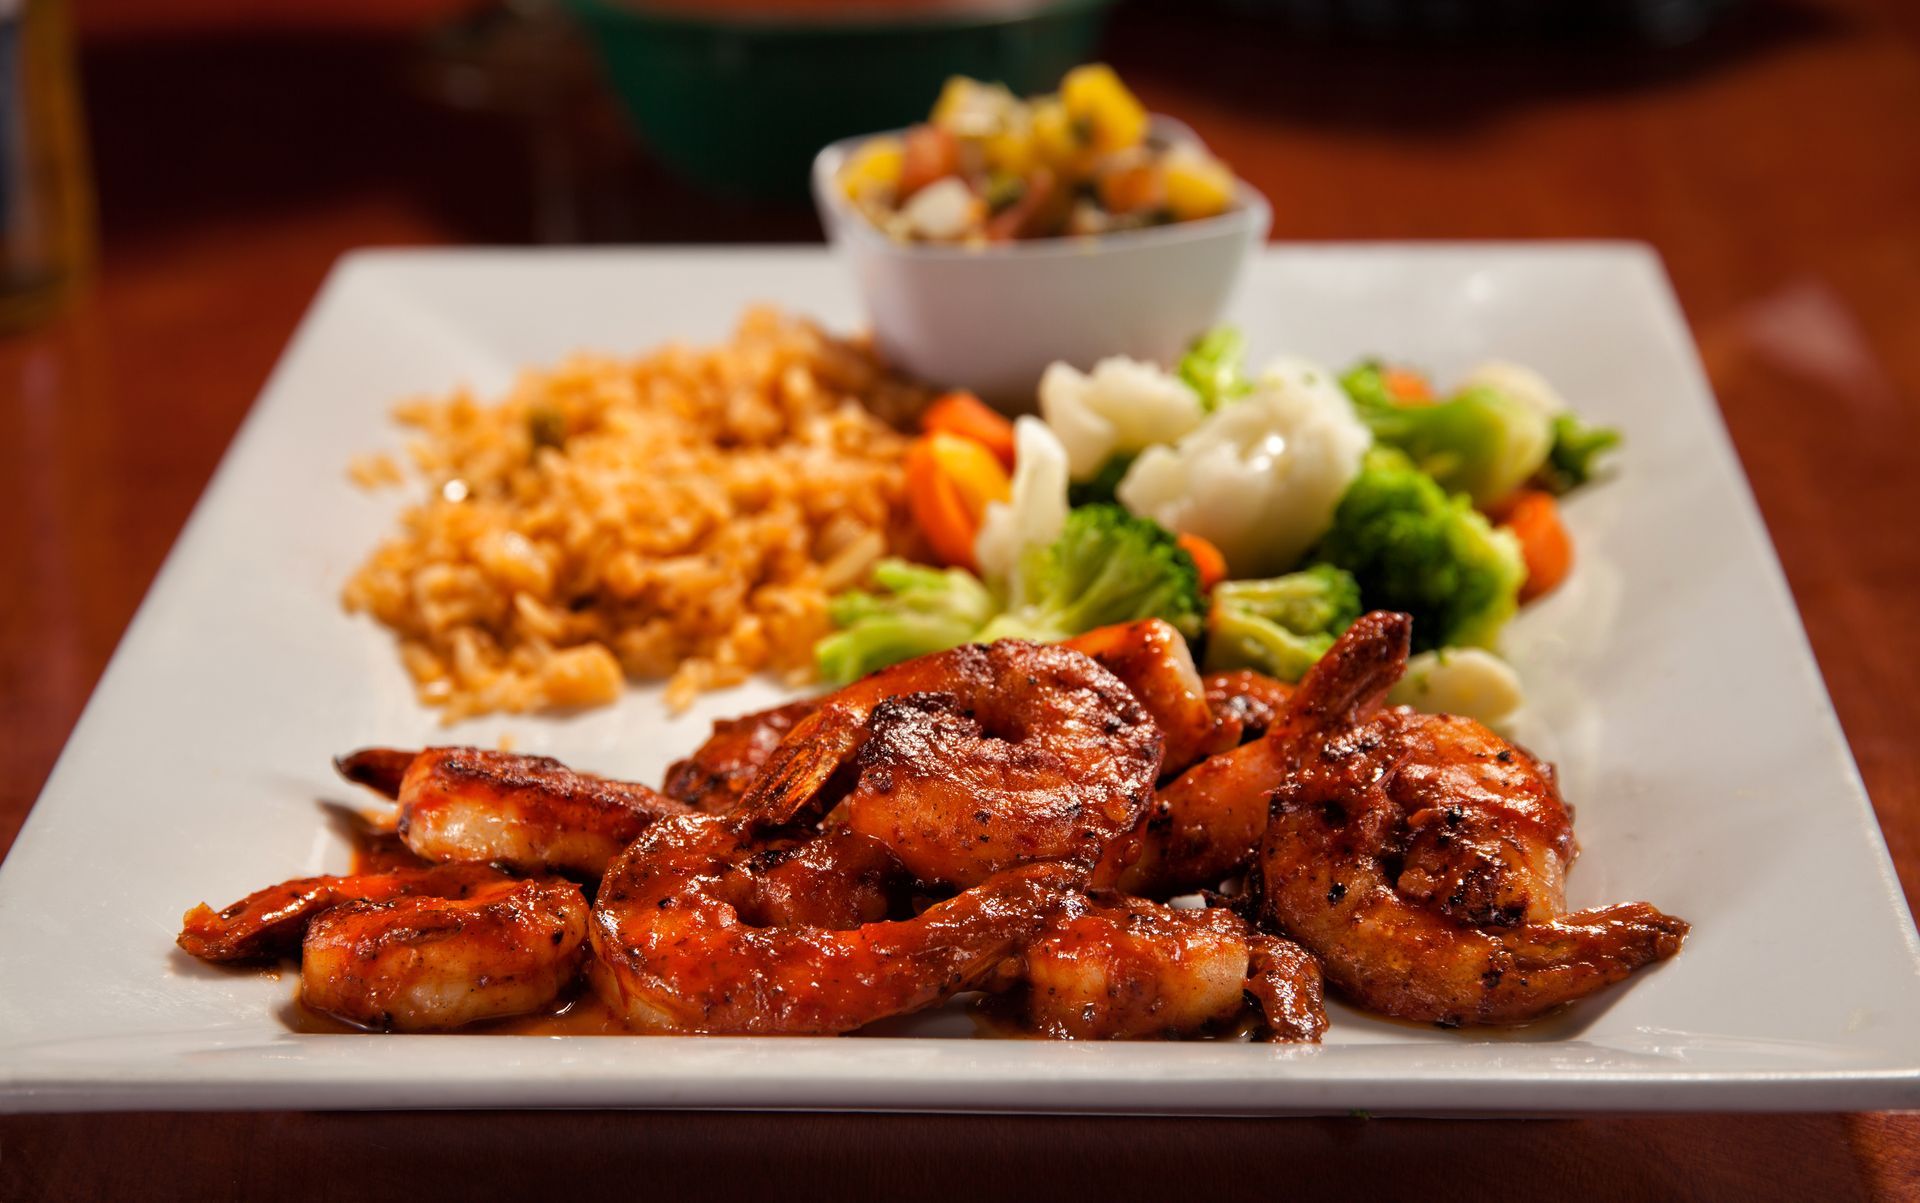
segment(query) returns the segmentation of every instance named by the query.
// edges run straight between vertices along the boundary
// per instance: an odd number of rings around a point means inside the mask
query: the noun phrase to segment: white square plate
[[[414,702],[387,633],[338,609],[340,582],[391,523],[398,498],[351,488],[343,470],[352,454],[401,442],[385,415],[395,398],[467,383],[491,395],[522,365],[549,363],[580,347],[627,353],[668,339],[717,340],[749,300],[768,299],[846,329],[859,319],[848,279],[823,252],[374,253],[350,257],[330,279],[157,580],[0,874],[0,1104],[13,1109],[590,1105],[1204,1112],[1559,1112],[1619,1109],[1864,1109],[1920,1106],[1920,948],[1876,825],[1659,264],[1644,248],[1613,245],[1281,248],[1255,263],[1233,315],[1260,354],[1293,349],[1337,365],[1377,350],[1454,375],[1490,355],[1538,366],[1588,415],[1628,432],[1617,475],[1569,504],[1581,560],[1568,586],[1517,620],[1508,643],[1533,698],[1522,737],[1561,765],[1584,851],[1570,882],[1574,905],[1645,898],[1695,924],[1682,955],[1553,1021],[1515,1032],[1445,1032],[1335,1011],[1325,1045],[1313,1049],[1216,1042],[1100,1045],[969,1039],[965,1016],[937,1013],[868,1039],[768,1039],[326,1035],[293,1033],[281,1021],[294,981],[204,967],[173,948],[180,913],[201,899],[220,905],[280,878],[344,868],[346,853],[316,803],[355,796],[330,773],[330,756],[361,745],[514,739],[587,769],[651,780],[716,717],[766,704],[772,687],[748,686],[669,720],[651,690],[633,690],[618,707],[564,721],[494,718],[446,730]]]

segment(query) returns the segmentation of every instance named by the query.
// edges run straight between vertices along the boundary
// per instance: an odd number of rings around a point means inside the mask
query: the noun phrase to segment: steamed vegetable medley
[[[1199,339],[1174,370],[1117,356],[1084,371],[1056,362],[1039,382],[1039,415],[1011,422],[965,393],[948,394],[929,410],[908,458],[910,511],[940,566],[884,560],[869,589],[840,593],[831,606],[837,630],[816,648],[821,675],[837,683],[918,654],[1001,637],[1059,641],[1104,625],[1158,616],[1182,630],[1207,669],[1249,668],[1296,682],[1354,619],[1373,608],[1412,614],[1416,656],[1393,701],[1500,722],[1521,704],[1518,678],[1491,650],[1518,607],[1558,587],[1572,566],[1572,546],[1556,498],[1588,481],[1618,433],[1583,423],[1539,374],[1510,363],[1483,364],[1444,395],[1420,372],[1368,360],[1337,376],[1305,360],[1281,357],[1249,376],[1239,335],[1225,328]]]
[[[1233,204],[1235,179],[1231,171],[1192,138],[1161,139],[1150,128],[1148,114],[1109,67],[1097,64],[1078,67],[1065,76],[1058,93],[1022,101],[1003,86],[955,76],[945,85],[928,122],[911,127],[903,137],[877,137],[865,143],[841,170],[840,183],[850,201],[883,231],[903,241],[974,244],[1105,232],[1217,216]]]

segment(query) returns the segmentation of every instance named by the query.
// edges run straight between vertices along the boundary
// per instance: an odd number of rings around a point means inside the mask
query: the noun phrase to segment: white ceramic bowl
[[[847,200],[836,179],[850,154],[875,134],[833,142],[815,158],[812,187],[830,242],[854,270],[881,352],[901,370],[937,385],[971,389],[1009,413],[1031,411],[1040,373],[1055,359],[1084,368],[1103,356],[1122,354],[1170,363],[1223,312],[1250,252],[1264,241],[1271,219],[1270,205],[1257,190],[1238,182],[1235,207],[1217,217],[1089,237],[1063,237],[975,248],[900,243],[883,234]],[[1157,116],[1155,130],[1191,138],[1186,126]]]

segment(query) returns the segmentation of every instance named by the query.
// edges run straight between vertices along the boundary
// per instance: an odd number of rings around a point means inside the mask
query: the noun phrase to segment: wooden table
[[[1274,200],[1280,239],[1618,237],[1650,240],[1667,257],[1910,899],[1920,890],[1920,451],[1920,17],[1901,0],[1762,4],[1705,44],[1670,52],[1583,49],[1422,51],[1293,45],[1257,24],[1176,20],[1171,6],[1124,10],[1108,51],[1153,107],[1180,114]],[[95,288],[65,321],[0,343],[0,701],[0,848],[12,840],[121,631],[332,258],[362,245],[526,241],[541,203],[545,230],[643,240],[815,238],[810,214],[708,205],[632,152],[597,99],[568,105],[562,130],[441,106],[422,92],[416,43],[391,31],[336,21],[331,31],[260,29],[136,39],[99,27],[83,61],[102,196],[105,257]],[[1144,1198],[1271,1190],[1353,1195],[1414,1180],[1435,1197],[1554,1197],[1580,1186],[1614,1195],[1913,1197],[1920,1191],[1920,1116],[1667,1117],[1488,1123],[1359,1120],[1231,1121],[609,1114],[293,1115],[14,1117],[0,1121],[0,1198],[420,1198],[423,1186],[507,1194],[572,1186],[583,1170],[668,1197],[708,1193],[715,1181],[775,1173],[786,1194],[971,1197],[1026,1186]],[[1845,989],[1796,979],[1787,964],[1782,989]]]

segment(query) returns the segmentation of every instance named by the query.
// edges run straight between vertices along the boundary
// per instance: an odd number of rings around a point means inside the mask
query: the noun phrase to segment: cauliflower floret
[[[983,215],[982,206],[963,180],[951,176],[933,182],[915,192],[899,213],[911,233],[930,241],[957,241],[978,225]]]
[[[1387,700],[1392,705],[1409,705],[1422,712],[1460,714],[1494,727],[1507,723],[1526,701],[1519,676],[1504,660],[1482,649],[1453,647],[1420,653],[1409,658],[1404,675],[1390,690]]]
[[[1233,578],[1273,576],[1290,569],[1329,527],[1342,494],[1357,474],[1372,437],[1332,375],[1316,365],[1297,359],[1280,359],[1267,366],[1248,395],[1222,407],[1170,446],[1150,446],[1139,455],[1118,486],[1117,497],[1124,506],[1173,530],[1204,537],[1223,553]]]
[[[1049,544],[1060,535],[1068,515],[1068,455],[1061,442],[1047,424],[1031,416],[1023,416],[1014,421],[1015,465],[1009,501],[988,504],[975,543],[975,559],[983,579],[997,585],[1008,582],[1027,546]]]
[[[1200,398],[1191,387],[1154,365],[1123,357],[1112,357],[1098,361],[1090,373],[1083,373],[1063,362],[1052,363],[1043,375],[1038,389],[1039,411],[1065,448],[1071,478],[1079,480],[1094,476],[1112,455],[1132,453],[1157,444],[1173,442],[1197,427],[1206,415]]]
[[[961,75],[947,79],[931,113],[931,123],[959,137],[985,137],[1005,128],[1019,118],[1022,104],[1004,84],[979,82]]]
[[[1551,420],[1554,416],[1570,411],[1568,403],[1543,375],[1531,368],[1512,362],[1493,360],[1478,365],[1459,383],[1459,391],[1463,392],[1478,387],[1504,395],[1543,419]]]

